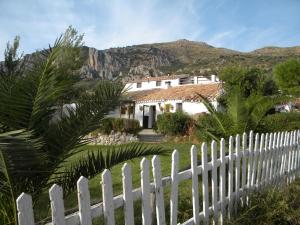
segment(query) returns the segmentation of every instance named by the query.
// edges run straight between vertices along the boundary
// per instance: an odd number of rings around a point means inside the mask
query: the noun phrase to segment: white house
[[[127,100],[124,103],[119,109],[115,110],[111,116],[126,118],[130,118],[138,120],[143,128],[153,128],[158,115],[159,115],[165,112],[170,112],[183,111],[191,115],[207,112],[207,110],[198,94],[207,97],[216,108],[218,107],[217,98],[221,91],[221,84],[216,76],[212,75],[210,78],[202,76],[194,76],[180,75],[178,76],[173,76],[151,77],[128,82],[125,87]]]

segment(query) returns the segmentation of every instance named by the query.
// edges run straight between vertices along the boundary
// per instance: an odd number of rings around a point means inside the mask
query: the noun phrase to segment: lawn
[[[164,147],[169,150],[166,155],[160,156],[163,176],[170,176],[171,168],[171,155],[173,150],[177,149],[179,153],[180,171],[190,166],[190,149],[192,145],[191,143],[162,143],[160,144],[156,144]],[[181,222],[191,217],[192,212],[191,191],[191,181],[184,181],[179,188],[179,198],[180,202],[179,207],[179,221]],[[45,192],[36,205],[35,210],[35,216],[37,220],[50,216],[49,203],[49,198],[47,192]],[[101,178],[100,174],[89,180],[89,184],[92,203],[100,202],[102,198],[101,183],[100,185]],[[113,187],[114,195],[119,195],[122,191],[122,182],[121,171],[122,165],[120,164],[111,169],[113,179]],[[128,162],[132,168],[133,189],[140,187],[140,162],[142,158],[138,158]],[[77,196],[75,191],[74,193],[66,197],[65,202],[65,206],[66,210],[77,208]],[[165,188],[164,193],[165,193],[166,215],[168,218],[169,198],[170,188]],[[135,206],[136,214],[135,218],[139,223],[141,218],[140,205],[140,201],[136,201]],[[83,146],[84,151],[95,151],[100,147],[91,145]],[[118,224],[123,224],[123,213],[119,210],[116,215]],[[69,159],[67,163],[71,163],[75,158],[81,157],[82,153],[77,153]],[[151,157],[147,158],[151,160]]]

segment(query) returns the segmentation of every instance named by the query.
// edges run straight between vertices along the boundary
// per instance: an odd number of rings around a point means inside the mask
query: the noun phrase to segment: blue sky
[[[53,43],[56,37],[70,25],[74,26],[79,32],[85,34],[85,45],[101,49],[112,47],[119,47],[136,44],[172,41],[183,38],[196,41],[203,41],[218,47],[224,47],[242,51],[250,51],[265,46],[291,46],[300,45],[300,0],[169,0],[49,0],[0,0],[0,60],[2,60],[6,42],[13,39],[16,34],[21,36],[21,49],[25,54],[47,47],[49,43]]]

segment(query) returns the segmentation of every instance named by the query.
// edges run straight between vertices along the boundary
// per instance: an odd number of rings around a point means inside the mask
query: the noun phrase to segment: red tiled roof
[[[216,98],[219,94],[221,90],[221,85],[219,84],[202,84],[200,85],[185,85],[176,87],[172,87],[165,89],[158,89],[146,90],[142,91],[128,92],[127,95],[133,100],[138,102],[147,101],[160,101],[172,100],[195,101],[199,101],[200,97],[197,95],[198,93],[208,98],[212,99]]]

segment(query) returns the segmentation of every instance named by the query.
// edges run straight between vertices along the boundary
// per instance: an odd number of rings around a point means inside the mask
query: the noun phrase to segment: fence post
[[[112,183],[111,172],[107,169],[106,168],[102,174],[102,190],[103,208],[104,220],[106,225],[115,225],[114,207],[113,200],[113,192]]]
[[[165,217],[165,213],[164,200],[162,183],[161,166],[159,156],[155,155],[152,160],[153,173],[154,179],[155,192],[156,204],[156,210],[157,224],[162,225],[166,225]]]
[[[202,169],[202,184],[203,206],[204,224],[207,225],[209,224],[209,198],[208,181],[208,177],[207,152],[207,147],[206,143],[203,143],[201,147]]]
[[[32,199],[30,195],[23,193],[17,198],[17,200],[16,201],[18,213],[18,224],[21,225],[34,225],[34,217],[32,203]]]
[[[217,143],[214,141],[212,141],[211,146],[212,165],[212,173],[211,171],[212,179],[211,178],[212,186],[212,199],[213,217],[213,223],[214,225],[218,225],[218,189],[217,172],[217,168],[218,170],[217,163]]]
[[[81,176],[77,182],[77,191],[79,210],[79,216],[80,224],[83,225],[92,225],[91,214],[90,195],[88,184],[88,179],[82,176]]]
[[[141,181],[142,207],[142,221],[143,225],[151,225],[152,221],[152,211],[151,207],[150,190],[150,184],[149,165],[149,161],[145,158],[143,158],[140,164],[141,172]]]
[[[225,187],[226,182],[226,178],[225,174],[226,170],[225,151],[225,141],[222,137],[220,144],[220,158],[221,162],[220,169],[220,192],[221,210],[221,219],[220,224],[223,225],[226,214],[226,202],[225,204],[226,196],[226,185]]]
[[[229,161],[228,178],[228,195],[229,201],[228,212],[228,216],[231,217],[233,205],[234,202],[232,201],[234,200],[233,197],[233,163],[233,138],[234,137],[230,136],[229,141]]]
[[[198,175],[197,162],[198,164],[197,155],[197,149],[195,145],[194,144],[191,148],[191,163],[192,181],[192,193],[193,211],[193,217],[194,223],[195,225],[199,225],[200,221],[199,220],[199,198],[198,179]]]
[[[235,168],[235,202],[235,214],[237,214],[237,211],[240,200],[240,136],[238,135],[236,135],[235,148],[236,159]]]
[[[134,212],[133,203],[132,184],[132,178],[130,165],[127,163],[125,163],[122,168],[122,173],[123,189],[123,193],[124,209],[124,213],[125,225],[134,225]]]
[[[178,180],[179,162],[179,154],[177,150],[174,150],[172,154],[172,159],[171,178],[171,188],[170,207],[170,225],[177,225],[177,220],[178,202]]]

